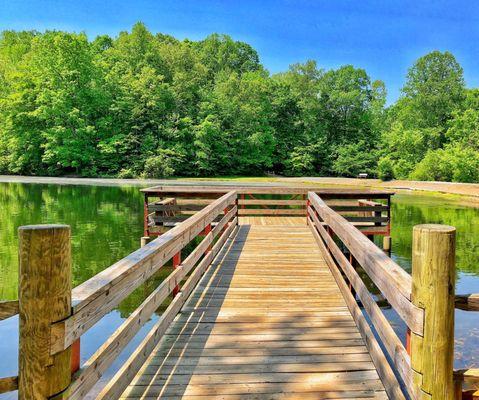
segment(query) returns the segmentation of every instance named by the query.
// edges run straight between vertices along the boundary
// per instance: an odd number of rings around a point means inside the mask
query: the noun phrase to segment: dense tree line
[[[450,53],[433,52],[419,59],[409,71],[401,98],[393,106],[385,107],[386,89],[382,81],[372,81],[365,70],[348,65],[332,70],[321,70],[313,61],[292,65],[287,72],[271,75],[261,64],[257,53],[250,45],[215,33],[201,41],[179,40],[167,35],[151,33],[139,22],[130,32],[121,32],[118,37],[100,36],[91,41],[84,34],[50,31],[44,33],[4,31],[0,37],[0,173],[36,175],[59,175],[145,177],[235,175],[255,175],[271,172],[288,175],[329,175],[352,176],[362,171],[385,178],[404,178],[479,181],[479,91],[466,89],[461,67]]]

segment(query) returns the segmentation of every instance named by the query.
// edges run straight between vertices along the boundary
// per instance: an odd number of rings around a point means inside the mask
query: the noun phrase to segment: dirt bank
[[[479,198],[479,184],[458,183],[446,182],[413,181],[397,180],[384,182],[377,179],[334,178],[322,177],[305,177],[303,178],[286,178],[289,182],[294,181],[299,183],[308,184],[316,183],[322,185],[360,186],[388,189],[397,190],[418,191],[422,191],[449,194],[477,197]]]
[[[130,185],[143,186],[149,186],[165,184],[190,184],[225,185],[236,181],[238,184],[257,185],[280,185],[297,184],[327,186],[331,185],[380,188],[403,191],[422,191],[475,197],[479,199],[479,184],[454,183],[446,182],[426,182],[397,180],[385,182],[375,179],[336,178],[326,177],[299,177],[295,178],[273,177],[243,177],[237,178],[171,179],[122,179],[45,177],[13,176],[0,175],[0,183],[12,182],[25,183],[53,184],[68,185],[89,185],[112,186]]]

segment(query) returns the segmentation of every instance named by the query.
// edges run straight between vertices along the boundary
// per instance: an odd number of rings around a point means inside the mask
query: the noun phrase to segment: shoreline
[[[271,186],[275,185],[286,186],[293,184],[300,185],[309,185],[321,187],[328,186],[365,187],[394,190],[401,192],[425,192],[429,194],[451,195],[474,198],[472,199],[479,202],[479,184],[447,182],[417,181],[407,181],[403,180],[383,181],[376,179],[341,178],[329,177],[233,177],[199,178],[151,179],[90,178],[44,177],[9,175],[0,175],[0,183],[25,183],[40,184],[73,185],[118,186],[133,186],[176,185],[204,184],[221,186],[233,183],[264,186]]]

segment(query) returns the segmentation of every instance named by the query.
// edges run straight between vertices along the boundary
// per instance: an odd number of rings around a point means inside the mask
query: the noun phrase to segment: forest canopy
[[[418,59],[410,68],[399,101],[386,108],[386,89],[383,82],[371,79],[365,70],[348,65],[332,70],[322,69],[313,61],[293,65],[285,72],[271,75],[260,62],[258,54],[251,46],[225,35],[213,34],[201,41],[179,40],[165,34],[153,34],[140,22],[129,32],[122,32],[115,38],[104,35],[91,40],[86,35],[57,31],[3,31],[0,36],[0,174],[147,177],[279,174],[353,176],[363,172],[382,178],[479,182],[479,89],[466,89],[462,68],[451,53],[434,51]]]

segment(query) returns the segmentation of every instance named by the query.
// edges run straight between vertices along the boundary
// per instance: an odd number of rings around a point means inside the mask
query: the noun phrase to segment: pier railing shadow
[[[226,298],[235,269],[243,247],[248,235],[249,227],[242,224],[238,229],[234,238],[224,246],[197,286],[197,290],[193,292],[180,313],[177,320],[172,325],[155,351],[152,358],[147,362],[139,374],[139,378],[133,382],[128,395],[143,398],[181,398],[184,394],[195,373],[198,363],[203,352],[206,348],[221,311],[221,307]]]

